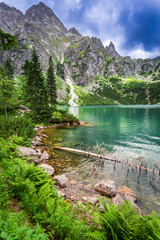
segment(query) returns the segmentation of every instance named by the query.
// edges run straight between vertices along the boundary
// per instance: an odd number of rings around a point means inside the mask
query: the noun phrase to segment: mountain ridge
[[[40,3],[29,8],[24,14],[15,8],[11,7],[4,3],[0,3],[0,28],[4,31],[12,34],[17,37],[19,45],[19,49],[12,50],[12,52],[5,53],[4,52],[0,58],[0,62],[4,62],[7,57],[11,55],[11,59],[14,61],[16,68],[16,73],[21,73],[21,67],[24,63],[25,60],[30,58],[32,49],[34,46],[38,54],[44,71],[46,72],[49,55],[53,56],[55,67],[57,62],[61,63],[61,67],[64,72],[64,78],[65,80],[68,72],[71,77],[73,82],[77,85],[84,86],[94,81],[95,76],[101,75],[107,78],[111,76],[117,76],[124,77],[127,75],[134,76],[134,78],[150,81],[157,77],[159,78],[159,73],[160,67],[158,61],[154,59],[140,59],[132,60],[130,56],[122,57],[116,50],[114,44],[110,42],[109,46],[104,46],[100,39],[94,37],[82,36],[74,27],[68,30],[51,9],[41,2]]]

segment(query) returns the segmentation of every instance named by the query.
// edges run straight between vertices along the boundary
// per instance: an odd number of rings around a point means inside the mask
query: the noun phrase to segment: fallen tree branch
[[[67,151],[70,152],[76,153],[84,155],[90,156],[101,159],[110,161],[114,162],[119,163],[130,166],[130,167],[137,168],[139,171],[140,169],[143,170],[150,172],[153,172],[153,169],[151,169],[144,167],[140,164],[138,166],[136,163],[136,165],[128,163],[129,162],[124,162],[120,160],[108,157],[107,156],[94,153],[86,151],[76,149],[61,147],[54,147],[54,149]],[[154,173],[160,174],[159,173],[159,171],[155,171],[154,169]]]

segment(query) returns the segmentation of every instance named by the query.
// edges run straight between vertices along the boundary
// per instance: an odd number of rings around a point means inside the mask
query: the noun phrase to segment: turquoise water
[[[93,152],[95,146],[99,146],[98,150],[100,153],[104,153],[113,158],[118,159],[123,162],[128,162],[134,164],[141,164],[146,165],[148,162],[148,168],[153,168],[155,163],[160,166],[160,105],[148,106],[143,106],[137,105],[135,106],[99,106],[77,107],[67,107],[68,111],[87,123],[90,123],[83,126],[68,128],[59,128],[54,134],[62,139],[62,146],[72,147],[82,149],[88,149]],[[131,188],[138,196],[140,200],[139,205],[144,211],[148,212],[152,210],[156,210],[160,214],[160,188],[159,174],[155,174],[153,177],[151,173],[142,170],[139,175],[136,169],[129,168],[123,164],[116,164],[106,161],[102,164],[93,160],[82,159],[82,163],[78,165],[77,171],[81,172],[82,177],[91,181],[91,182],[95,182],[99,179],[106,178],[113,178],[118,185],[125,185]],[[90,174],[93,163],[97,173],[94,177]]]
[[[80,119],[84,121],[89,123],[93,123],[93,127],[87,127],[83,126],[67,131],[67,139],[68,144],[73,141],[79,143],[83,143],[87,145],[92,145],[101,144],[109,151],[113,152],[117,155],[121,155],[126,154],[130,156],[137,154],[138,156],[145,155],[145,160],[149,161],[152,164],[154,162],[160,161],[160,106],[95,106],[93,107],[69,107],[69,112],[75,115]]]

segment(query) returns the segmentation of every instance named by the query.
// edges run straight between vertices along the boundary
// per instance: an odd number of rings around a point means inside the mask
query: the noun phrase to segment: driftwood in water
[[[66,151],[80,154],[90,156],[104,160],[112,161],[115,162],[127,165],[131,167],[136,168],[140,171],[140,170],[144,170],[149,172],[153,172],[153,170],[154,169],[149,169],[145,167],[144,168],[141,164],[137,165],[131,164],[128,162],[124,162],[117,159],[111,158],[104,155],[102,155],[86,151],[75,149],[70,148],[58,147],[54,147],[55,149],[62,150]],[[158,173],[160,172],[155,171],[154,172]]]

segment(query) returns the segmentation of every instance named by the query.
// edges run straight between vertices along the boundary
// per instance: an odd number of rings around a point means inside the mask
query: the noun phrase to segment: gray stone
[[[69,181],[69,180],[65,175],[65,174],[61,175],[58,175],[53,178],[54,182],[55,180],[56,182],[59,186],[63,188],[66,187]]]
[[[49,159],[49,154],[45,151],[41,154],[40,159],[41,161],[45,161]]]
[[[49,165],[45,164],[41,164],[40,167],[44,169],[44,171],[45,171],[49,174],[47,175],[51,175],[50,176],[54,174],[54,168]]]
[[[49,158],[49,154],[45,151],[44,151],[40,148],[34,149],[30,147],[26,147],[20,146],[18,149],[21,155],[28,157],[34,157],[30,159],[29,158],[29,162],[34,162],[35,164],[47,161]]]
[[[112,199],[112,203],[116,205],[118,205],[122,203],[123,201],[124,203],[124,199],[118,194]]]
[[[95,205],[100,201],[96,198],[98,197],[89,197],[85,196],[81,199],[84,201],[90,203],[94,205]]]
[[[60,190],[57,190],[57,192],[58,196],[65,197],[66,196],[65,193]]]
[[[117,189],[115,185],[114,181],[107,179],[106,180],[102,180],[97,183],[94,188],[95,190],[96,191],[102,195],[109,197],[112,197],[116,195]]]
[[[36,150],[33,149],[29,147],[26,147],[20,146],[18,149],[20,153],[24,156],[28,156],[29,157],[33,156],[37,156],[37,154]]]

